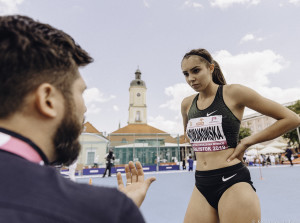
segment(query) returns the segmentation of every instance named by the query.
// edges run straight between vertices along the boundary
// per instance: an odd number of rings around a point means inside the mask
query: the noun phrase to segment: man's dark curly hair
[[[25,16],[16,15],[12,16],[0,16],[0,118],[7,117],[22,108],[25,96],[36,89],[41,83],[50,83],[63,93],[69,92],[72,84],[78,76],[77,68],[86,65],[93,61],[86,51],[81,48],[69,35],[62,31],[54,28],[50,25],[41,23]]]

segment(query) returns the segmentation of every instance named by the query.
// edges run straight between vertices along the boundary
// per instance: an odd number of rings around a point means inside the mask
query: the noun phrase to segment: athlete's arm
[[[231,91],[232,99],[241,107],[247,107],[267,116],[269,116],[277,120],[275,123],[258,133],[252,135],[243,139],[239,144],[232,155],[229,158],[229,162],[235,158],[240,158],[248,147],[257,143],[270,140],[280,136],[288,131],[300,126],[300,118],[293,112],[287,108],[277,103],[262,96],[253,90],[244,86],[240,85],[232,85],[230,91]]]
[[[181,104],[181,112],[183,121],[184,133],[185,142],[188,142],[189,140],[186,134],[186,129],[188,121],[188,110],[191,105],[191,96],[189,97],[184,98]]]

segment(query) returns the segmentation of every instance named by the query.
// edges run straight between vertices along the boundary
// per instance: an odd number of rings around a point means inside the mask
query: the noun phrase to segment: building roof
[[[180,135],[179,138],[179,143],[182,144],[186,143],[185,138],[185,136],[184,135]]]
[[[154,134],[159,133],[168,134],[168,133],[151,126],[147,124],[130,124],[113,132],[111,134],[124,133],[128,133],[149,134]]]
[[[91,133],[104,135],[96,129],[91,123],[87,122],[84,124],[84,129],[83,133]]]

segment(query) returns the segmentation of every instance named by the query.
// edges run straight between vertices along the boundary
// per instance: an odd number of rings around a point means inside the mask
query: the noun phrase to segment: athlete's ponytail
[[[219,85],[226,85],[226,81],[220,67],[218,63],[214,60],[213,59],[211,55],[207,50],[203,49],[194,49],[184,55],[183,59],[187,58],[193,55],[199,56],[201,60],[207,64],[207,66],[214,64],[214,70],[212,76],[212,78],[213,82]]]
[[[213,75],[212,73],[213,82],[219,85],[225,85],[227,84],[225,78],[219,65],[215,60],[213,60],[214,68]]]

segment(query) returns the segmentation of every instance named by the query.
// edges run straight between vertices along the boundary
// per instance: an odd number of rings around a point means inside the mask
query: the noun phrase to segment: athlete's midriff
[[[196,170],[204,171],[209,170],[217,169],[226,167],[234,165],[242,161],[236,158],[230,162],[227,162],[227,160],[233,152],[234,150],[234,148],[230,148],[228,149],[216,152],[195,152],[197,161]]]

